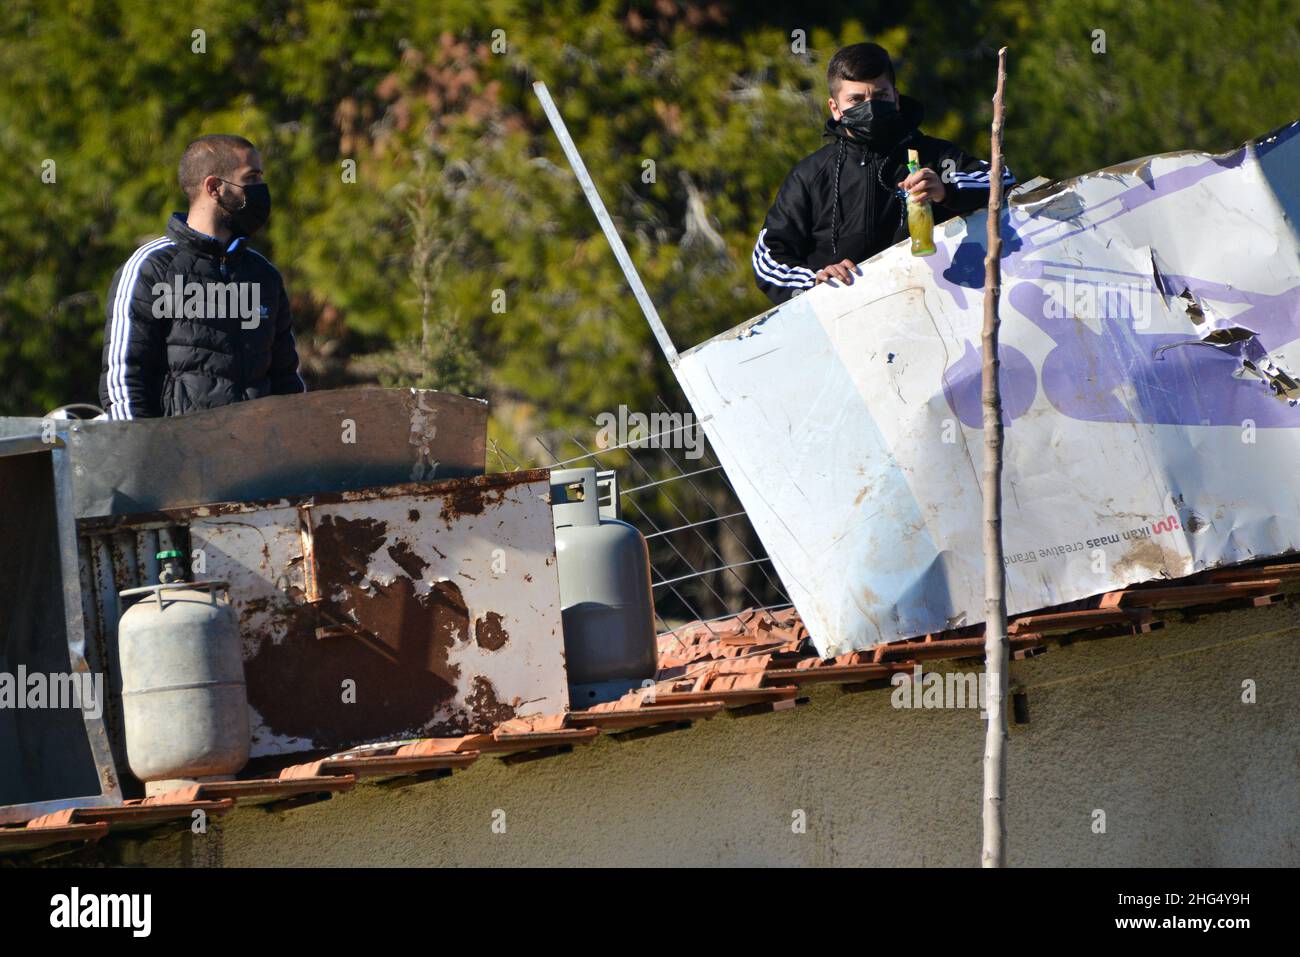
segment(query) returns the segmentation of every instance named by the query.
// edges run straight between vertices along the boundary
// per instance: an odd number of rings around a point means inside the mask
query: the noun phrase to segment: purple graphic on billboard
[[[1278,376],[1251,374],[1250,369],[1269,371],[1269,353],[1300,338],[1300,285],[1272,295],[1240,289],[1221,279],[1170,274],[1157,268],[1158,250],[1152,253],[1152,268],[1144,272],[1097,268],[1052,259],[1053,246],[1158,199],[1164,199],[1207,178],[1241,166],[1248,152],[1243,149],[1153,178],[1146,162],[1132,170],[1143,182],[1089,208],[1092,221],[1076,226],[1081,204],[1060,188],[1053,215],[1036,215],[1012,206],[1003,213],[1001,385],[1006,426],[1025,413],[1035,400],[1040,377],[1044,396],[1060,414],[1082,421],[1171,425],[1241,425],[1248,420],[1260,427],[1300,428],[1300,408],[1278,396]],[[942,244],[928,262],[938,287],[952,296],[958,308],[976,308],[982,299],[985,248],[982,236],[967,234],[954,251]],[[979,343],[965,340],[961,354],[944,370],[943,391],[949,406],[967,428],[982,427]],[[1026,355],[1006,342],[1016,337],[1026,320],[1049,336],[1054,344],[1042,362],[1041,373]],[[1188,312],[1187,332],[1145,332],[1155,309]],[[1299,124],[1254,144],[1259,156],[1300,132]]]

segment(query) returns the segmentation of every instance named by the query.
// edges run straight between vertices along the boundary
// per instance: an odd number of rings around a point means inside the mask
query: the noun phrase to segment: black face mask
[[[238,207],[227,206],[218,193],[217,203],[226,213],[227,224],[235,235],[250,237],[263,227],[269,218],[271,207],[271,200],[269,188],[265,183],[257,183],[242,185],[223,180],[221,181],[242,190],[244,195],[244,203]]]
[[[866,100],[843,112],[838,122],[857,137],[868,142],[878,142],[890,139],[897,135],[900,122],[900,115],[897,105],[893,100]]]

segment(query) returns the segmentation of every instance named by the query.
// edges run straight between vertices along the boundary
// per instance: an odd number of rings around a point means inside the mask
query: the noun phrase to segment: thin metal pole
[[[533,84],[533,88],[589,203],[593,210],[640,307],[665,357],[672,366],[676,366],[678,354],[634,265],[569,133],[562,117],[545,84],[539,80]]]

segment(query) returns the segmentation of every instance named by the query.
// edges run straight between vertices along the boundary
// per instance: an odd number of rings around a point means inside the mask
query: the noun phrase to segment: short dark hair
[[[874,43],[862,42],[842,48],[836,52],[828,64],[827,77],[831,95],[835,96],[842,81],[864,82],[886,74],[892,86],[895,82],[895,74],[890,56],[884,48]]]
[[[188,144],[180,161],[178,173],[179,184],[192,202],[196,198],[206,176],[230,177],[242,164],[244,151],[256,150],[253,143],[241,136],[225,134],[211,134],[199,138]]]

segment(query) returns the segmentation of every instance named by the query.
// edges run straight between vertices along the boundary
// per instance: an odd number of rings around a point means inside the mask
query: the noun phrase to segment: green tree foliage
[[[1032,158],[1031,170],[1057,179],[1146,155],[1181,149],[1223,152],[1250,138],[1296,120],[1300,111],[1300,20],[1294,2],[1267,0],[1246,4],[1193,0],[1177,3],[1082,0],[1042,3],[1025,0],[998,7],[1005,14],[1014,10],[1011,27],[1016,38],[1009,71],[1008,148]]]
[[[434,4],[386,0],[200,0],[187,4],[117,0],[8,0],[0,18],[0,414],[32,414],[95,395],[107,288],[113,271],[183,203],[174,170],[185,143],[203,133],[234,131],[260,144],[276,210],[258,246],[279,265],[289,285],[309,387],[370,383],[429,386],[490,397],[493,441],[524,464],[549,461],[531,436],[591,436],[591,415],[620,406],[652,411],[657,396],[686,408],[529,87],[547,81],[679,349],[689,347],[767,308],[750,274],[751,245],[774,193],[792,164],[819,146],[825,107],[824,65],[838,45],[873,38],[895,53],[900,87],[927,104],[926,130],[986,152],[996,49],[1009,45],[1007,155],[1019,175],[1068,176],[1149,153],[1186,148],[1222,150],[1293,119],[1300,92],[1298,22],[1284,0],[1237,4],[1182,0],[1039,0],[752,4],[730,0],[444,0]]]
[[[193,4],[19,0],[0,13],[0,155],[8,172],[0,201],[0,411],[34,413],[61,401],[93,398],[105,290],[113,270],[182,203],[173,168],[186,141],[207,131],[236,130],[260,143],[275,193],[276,215],[262,243],[288,277],[313,384],[376,381],[429,384],[489,395],[536,426],[581,423],[592,411],[671,392],[671,382],[529,88],[534,78],[549,82],[678,344],[688,346],[765,308],[749,274],[749,245],[788,166],[819,144],[825,60],[838,45],[870,37],[895,51],[901,86],[927,102],[929,130],[980,149],[985,143],[994,50],[1011,45],[1009,158],[1022,174],[1069,175],[1147,153],[1178,148],[1222,149],[1289,120],[1297,97],[1297,29],[1282,0],[1243,6],[1211,3],[1013,0],[994,6],[921,0],[900,13],[893,4],[804,4],[781,9],[725,2],[452,2],[420,6],[389,0],[352,4],[308,0]],[[56,181],[41,182],[51,160]]]

